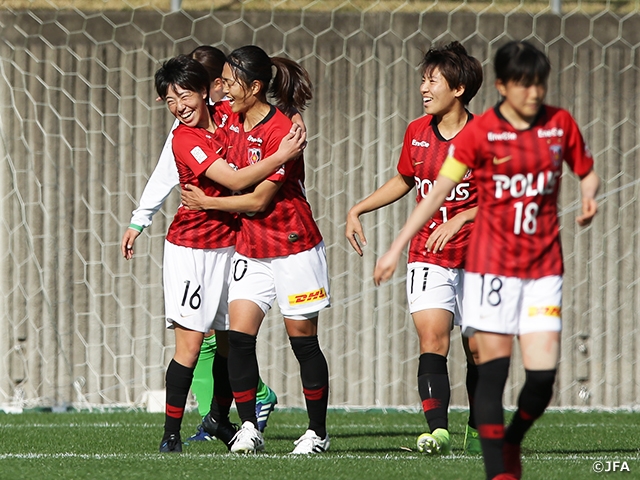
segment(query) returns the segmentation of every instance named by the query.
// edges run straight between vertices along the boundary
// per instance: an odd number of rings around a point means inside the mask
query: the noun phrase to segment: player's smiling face
[[[521,82],[517,82],[510,80],[505,83],[496,79],[496,87],[505,101],[499,107],[503,115],[508,119],[514,117],[529,124],[534,120],[542,105],[546,94],[547,88],[546,83],[534,83],[528,86]]]
[[[425,113],[436,116],[442,116],[452,110],[456,103],[458,98],[463,92],[464,88],[452,89],[445,78],[436,66],[433,69],[425,71],[422,78],[422,82],[420,86],[420,92],[422,96]]]
[[[183,88],[178,85],[171,85],[167,92],[165,99],[167,106],[173,115],[182,123],[191,127],[197,127],[208,128],[210,119],[207,104],[207,91],[197,92]]]
[[[233,112],[238,113],[245,113],[256,103],[256,99],[251,87],[244,84],[237,76],[229,64],[226,63],[223,68],[222,77],[224,94],[229,100],[229,104]]]

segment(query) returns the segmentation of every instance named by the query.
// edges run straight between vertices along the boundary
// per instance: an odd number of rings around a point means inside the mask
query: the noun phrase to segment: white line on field
[[[320,461],[334,461],[338,459],[365,459],[369,461],[406,460],[418,460],[425,457],[422,455],[409,453],[405,455],[388,454],[382,455],[333,454],[317,455],[310,457],[293,456],[288,454],[275,454],[237,455],[213,453],[207,454],[197,454],[183,453],[190,458],[199,459],[225,458],[239,461],[249,459],[256,461],[276,459],[280,460],[287,459],[291,461],[303,461],[307,460]],[[62,459],[69,458],[89,460],[126,460],[130,459],[158,461],[160,459],[168,459],[173,458],[177,456],[154,453],[128,454],[80,454],[67,452],[50,454],[42,453],[14,453],[0,454],[0,460],[11,459]],[[523,463],[539,461],[593,461],[614,458],[619,461],[638,460],[637,456],[628,454],[624,455],[608,452],[601,455],[594,454],[584,455],[571,454],[543,455],[532,454],[524,455]],[[438,458],[441,462],[461,461],[476,461],[478,457],[471,457],[464,455],[449,455]]]
[[[22,428],[26,429],[39,428],[128,428],[157,428],[163,424],[159,423],[133,423],[119,422],[115,423],[101,422],[99,423],[73,423],[67,424],[57,423],[47,424],[43,423],[33,424],[18,423],[14,424],[4,424],[0,425],[0,429],[5,428]],[[353,429],[382,430],[386,428],[390,429],[389,433],[396,433],[405,429],[409,431],[421,425],[419,421],[415,423],[407,424],[381,425],[353,424],[342,424],[336,425],[331,428],[332,431],[352,431]],[[555,428],[601,428],[610,424],[607,421],[602,423],[564,423],[560,424],[556,423],[549,424],[539,423],[535,425],[534,429]],[[299,425],[277,425],[278,430],[298,430],[306,426],[301,424]]]

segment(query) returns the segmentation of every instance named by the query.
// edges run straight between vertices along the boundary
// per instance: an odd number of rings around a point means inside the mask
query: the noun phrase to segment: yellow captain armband
[[[440,169],[439,174],[457,183],[458,183],[462,180],[468,169],[467,165],[466,165],[452,157],[448,156]]]

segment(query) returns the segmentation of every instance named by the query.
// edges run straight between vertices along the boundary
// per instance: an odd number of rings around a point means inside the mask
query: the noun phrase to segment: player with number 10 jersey
[[[283,166],[266,179],[281,185],[273,199],[266,207],[264,211],[240,215],[241,227],[237,235],[236,252],[251,258],[269,258],[287,256],[311,249],[322,241],[322,236],[313,217],[311,208],[305,196],[304,186],[305,176],[304,163],[302,158]],[[266,117],[247,134],[243,130],[241,117],[236,114],[230,117],[227,132],[231,148],[228,159],[235,167],[242,168],[254,164],[271,155],[277,150],[281,140],[290,130],[291,120],[272,105]]]

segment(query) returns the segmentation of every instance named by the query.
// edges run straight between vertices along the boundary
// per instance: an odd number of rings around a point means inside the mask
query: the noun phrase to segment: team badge
[[[256,163],[261,160],[261,149],[259,148],[249,148],[248,151],[248,162],[250,165]]]
[[[553,166],[557,168],[561,165],[562,161],[562,146],[558,144],[553,144],[549,146],[549,149]]]

